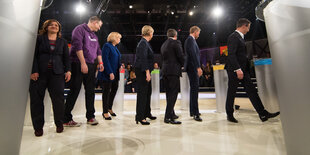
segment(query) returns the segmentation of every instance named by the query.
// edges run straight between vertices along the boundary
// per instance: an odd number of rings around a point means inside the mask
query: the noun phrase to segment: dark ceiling
[[[236,21],[240,18],[248,18],[252,23],[252,28],[250,32],[246,37],[247,40],[266,38],[264,23],[256,20],[255,13],[255,8],[261,0],[110,0],[108,5],[104,5],[103,7],[98,9],[100,2],[107,2],[107,0],[91,0],[91,2],[84,0],[54,0],[51,6],[41,12],[40,25],[47,19],[53,18],[59,20],[63,27],[62,34],[70,43],[71,37],[71,32],[76,25],[87,22],[87,20],[90,16],[97,15],[97,10],[105,10],[100,13],[100,16],[103,21],[103,25],[101,29],[97,34],[101,45],[105,43],[107,35],[112,31],[116,31],[121,33],[123,37],[119,48],[122,53],[135,53],[135,48],[140,38],[141,28],[147,24],[151,25],[155,31],[151,44],[155,52],[158,53],[161,45],[167,37],[165,35],[168,28],[173,28],[179,31],[179,40],[184,41],[188,35],[190,26],[196,25],[201,28],[201,33],[197,42],[200,48],[207,48],[225,45],[228,36],[235,28]],[[211,11],[217,5],[222,7],[224,11],[223,16],[217,19],[212,16]],[[87,13],[83,14],[76,14],[75,6],[80,3],[87,5]],[[194,15],[190,16],[189,12],[194,11]],[[132,9],[128,8],[130,4],[134,7]]]

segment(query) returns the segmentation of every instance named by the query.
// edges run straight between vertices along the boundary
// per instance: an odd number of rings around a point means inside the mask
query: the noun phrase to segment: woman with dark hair
[[[106,69],[102,72],[98,72],[98,77],[97,75],[98,80],[102,81],[102,86],[103,90],[102,95],[102,100],[103,112],[102,114],[105,120],[109,120],[113,119],[109,116],[116,116],[112,109],[114,99],[118,89],[118,83],[120,78],[119,75],[119,70],[121,66],[121,62],[120,59],[121,55],[119,51],[116,46],[116,45],[120,43],[121,36],[122,35],[117,32],[112,32],[108,35],[107,39],[107,43],[103,45],[102,52],[102,56],[105,68]]]
[[[154,58],[153,51],[149,43],[153,36],[154,30],[151,26],[147,25],[145,25],[142,29],[142,37],[140,41],[137,46],[136,50],[135,69],[137,89],[137,95],[136,114],[136,118],[135,118],[137,125],[139,121],[142,125],[147,125],[151,124],[146,120],[147,117],[151,119],[151,120],[155,120],[157,118],[151,115],[150,101],[152,89],[151,86],[151,73],[153,69]]]
[[[71,67],[70,63],[68,45],[66,40],[61,37],[61,26],[59,22],[54,19],[52,19],[45,21],[38,35],[36,44],[31,77],[30,88],[30,102],[31,116],[33,125],[35,132],[34,131],[35,136],[43,136],[44,116],[44,99],[46,87],[48,89],[52,102],[54,117],[54,122],[56,125],[56,132],[59,133],[63,132],[64,103],[64,88],[65,82],[69,81],[71,77]]]

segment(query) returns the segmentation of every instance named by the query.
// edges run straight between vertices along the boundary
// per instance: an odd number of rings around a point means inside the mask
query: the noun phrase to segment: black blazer
[[[228,56],[226,62],[225,69],[232,71],[240,68],[244,71],[248,71],[249,67],[249,60],[248,60],[246,47],[244,39],[241,37],[239,33],[235,31],[228,37]]]
[[[178,40],[173,40],[172,38],[168,38],[163,44],[161,47],[162,65],[162,72],[163,76],[172,75],[180,76],[182,75],[182,71],[181,69],[184,64],[184,56],[181,42]]]
[[[200,62],[200,51],[195,39],[191,36],[187,36],[189,37],[185,40],[184,46],[184,50],[185,50],[186,57],[184,65],[184,69],[187,71],[189,69],[194,69],[196,70],[201,67]]]
[[[70,64],[68,45],[66,40],[61,38],[57,38],[56,42],[56,46],[53,52],[51,51],[49,42],[48,37],[47,35],[38,35],[35,49],[35,53],[33,62],[32,73],[43,73],[48,71],[48,63],[51,56],[51,58],[53,62],[53,70],[55,74],[63,74],[63,73],[71,70],[71,62]]]
[[[153,70],[154,56],[153,51],[150,45],[147,41],[146,39],[142,38],[141,39],[138,44],[136,48],[135,69],[136,68],[141,69],[141,71],[144,71],[149,70],[151,72]]]

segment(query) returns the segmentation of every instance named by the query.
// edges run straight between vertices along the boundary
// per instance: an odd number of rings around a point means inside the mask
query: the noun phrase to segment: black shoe
[[[61,125],[56,127],[56,132],[59,133],[63,132],[64,128],[62,124]]]
[[[181,124],[182,122],[174,120],[175,119],[165,119],[164,122],[170,124],[168,123],[173,124]]]
[[[173,117],[173,119],[178,119],[180,117],[176,115],[175,115],[171,117]]]
[[[195,115],[193,119],[197,121],[201,122],[202,120],[199,115]]]
[[[34,133],[36,137],[39,137],[43,135],[43,129],[36,129]]]
[[[113,111],[113,113],[109,112],[111,116],[115,116],[113,117],[117,116]]]
[[[146,117],[152,120],[156,120],[157,117],[150,115],[151,116],[148,116]]]
[[[238,110],[240,109],[240,105],[235,105],[235,109]]]
[[[229,115],[228,114],[227,119],[229,122],[238,123],[238,120],[235,119],[233,115]]]
[[[139,122],[143,125],[150,125],[150,122],[144,121],[146,122],[141,121],[136,121],[136,124],[138,124],[138,122]]]
[[[113,119],[109,116],[110,117],[104,117],[106,116],[102,115],[105,120],[111,120]]]
[[[269,111],[264,110],[263,114],[259,115],[259,117],[263,123],[264,122],[266,121],[270,118],[273,118],[279,115],[280,113],[281,112],[271,113],[267,112]]]

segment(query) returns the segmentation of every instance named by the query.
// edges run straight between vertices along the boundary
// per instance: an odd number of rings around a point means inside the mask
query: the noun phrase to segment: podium
[[[221,64],[217,65],[213,65],[214,77],[215,90],[216,96],[216,111],[220,113],[225,112],[226,112],[225,106],[226,104],[227,93],[228,87],[228,77],[227,72],[224,68],[225,66],[224,64]]]

